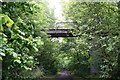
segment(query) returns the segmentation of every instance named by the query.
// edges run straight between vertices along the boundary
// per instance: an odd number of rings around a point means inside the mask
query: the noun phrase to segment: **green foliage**
[[[37,57],[39,57],[41,53],[41,51],[40,51],[44,43],[46,43],[46,42],[42,40],[47,37],[45,33],[40,30],[45,29],[45,27],[50,25],[49,21],[53,21],[54,20],[50,18],[51,13],[47,12],[47,3],[39,2],[40,3],[32,2],[7,2],[3,2],[2,5],[2,13],[4,14],[0,14],[1,30],[0,35],[1,33],[1,43],[0,48],[1,46],[0,52],[1,50],[0,55],[4,57],[0,58],[2,61],[3,59],[3,79],[8,80],[13,79],[17,79],[21,78],[21,72],[25,70],[29,71],[38,66],[35,65],[41,64],[41,61],[37,60]]]
[[[84,39],[79,38],[75,37],[77,38],[66,38],[65,41],[66,41],[63,45],[62,43],[62,48],[61,49],[68,59],[69,60],[65,60],[69,62],[69,63],[66,64],[68,65],[63,68],[67,68],[71,71],[77,76],[85,77],[86,76],[89,74],[89,61],[88,63],[89,55],[89,50],[87,49],[86,40]],[[85,71],[83,71],[84,68]]]
[[[86,50],[83,51],[89,51],[88,54],[91,54],[91,50],[95,53],[94,55],[99,57],[100,59],[101,57],[101,61],[98,62],[99,64],[101,74],[99,75],[103,78],[107,78],[114,77],[113,75],[115,75],[114,70],[116,70],[116,66],[118,65],[118,62],[117,62],[119,58],[118,59],[119,51],[120,39],[119,32],[120,34],[120,29],[118,25],[118,15],[119,17],[117,3],[113,2],[109,3],[111,2],[77,2],[73,1],[75,2],[65,2],[66,4],[65,3],[63,10],[64,8],[64,14],[66,18],[66,20],[70,20],[75,22],[76,21],[77,23],[75,28],[76,30],[76,34],[81,34],[80,38],[79,37],[78,41],[81,39],[85,39],[86,40],[84,44],[85,46],[86,44]],[[87,60],[91,63],[92,63],[94,57],[91,57],[90,55],[90,59]],[[97,44],[98,48],[95,48],[95,47]],[[80,48],[79,46],[79,50],[81,50]]]
[[[3,64],[3,79],[7,80],[11,80],[23,78],[41,78],[45,77],[44,75],[52,75],[57,73],[57,71],[60,71],[66,68],[68,69],[76,75],[82,77],[86,77],[90,76],[91,65],[93,64],[98,67],[94,67],[94,68],[98,68],[98,76],[96,77],[103,78],[115,78],[113,77],[119,78],[117,74],[119,70],[120,62],[119,64],[120,50],[119,52],[120,46],[120,29],[118,25],[119,20],[118,19],[119,16],[118,11],[117,3],[115,2],[108,3],[102,2],[65,2],[65,5],[63,7],[64,11],[63,15],[65,16],[67,22],[68,20],[72,21],[77,23],[71,23],[70,27],[76,31],[73,35],[79,35],[79,37],[65,38],[49,38],[49,36],[44,32],[41,30],[46,30],[53,27],[54,26],[53,22],[55,22],[55,18],[53,12],[53,10],[49,9],[48,4],[47,2],[37,2],[31,1],[33,2],[2,2],[2,14],[0,14],[0,60],[2,60]],[[65,26],[69,26],[68,24],[65,24]],[[74,25],[74,27],[72,28],[71,26]]]
[[[20,29],[19,28],[13,29],[15,28],[8,26],[10,25],[7,25],[8,24],[12,25],[13,23],[13,21],[9,18],[7,19],[11,21],[7,21],[6,19],[6,23],[4,23],[2,24],[3,26],[1,27],[4,27],[4,31],[1,34],[2,38],[1,36],[1,45],[2,49],[0,49],[1,50],[1,54],[3,57],[3,70],[4,70],[3,72],[4,76],[3,77],[7,75],[6,79],[8,78],[9,80],[10,76],[17,75],[15,76],[19,75],[17,73],[19,72],[11,73],[11,72],[27,69],[25,70],[30,70],[32,69],[32,65],[33,66],[37,63],[34,63],[34,59],[32,55],[33,55],[35,54],[31,54],[29,53],[37,51],[37,48],[36,48],[38,44],[36,43],[41,40],[39,37],[34,38],[30,36],[31,37],[25,37],[25,33],[20,31]],[[6,24],[6,25],[7,26],[3,25]],[[9,16],[4,16],[7,17]],[[10,23],[7,23],[8,22]],[[7,72],[8,71],[10,72]]]
[[[1,25],[5,24],[6,24],[6,25],[8,28],[11,27],[14,22],[6,15],[2,14],[0,14],[0,27],[1,27],[0,31],[4,31],[4,27]],[[7,38],[5,37],[7,37],[4,33],[0,33],[0,47],[4,47],[2,46],[7,44]],[[5,49],[0,49],[0,54],[1,56],[5,56],[6,54],[5,53]],[[0,57],[0,60],[2,60],[2,57]]]

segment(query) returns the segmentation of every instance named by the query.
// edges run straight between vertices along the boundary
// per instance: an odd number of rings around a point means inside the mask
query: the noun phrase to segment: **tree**
[[[118,56],[119,51],[119,35],[118,18],[118,12],[117,3],[115,2],[81,2],[68,2],[66,6],[65,8],[64,6],[64,15],[66,16],[66,20],[69,20],[76,21],[78,24],[77,28],[76,26],[75,28],[77,32],[76,34],[81,34],[80,38],[85,38],[83,39],[89,40],[85,43],[89,44],[88,49],[86,49],[90,51],[90,49],[96,45],[98,45],[98,48],[95,50],[94,51],[95,54],[94,55],[101,57],[102,61],[101,59],[102,62],[98,61],[100,62],[98,66],[100,67],[101,77],[106,78],[114,77],[110,74],[112,73],[114,74],[113,72],[115,68],[117,65],[117,60],[116,60]],[[90,57],[90,64],[92,59]],[[94,43],[91,43],[92,42]]]
[[[2,38],[0,38],[1,44],[2,49],[0,49],[0,55],[4,57],[0,57],[1,60],[2,58],[3,66],[3,79],[8,80],[13,79],[17,79],[21,78],[21,72],[25,70],[29,70],[28,71],[33,69],[36,68],[36,64],[40,64],[41,62],[38,61],[37,58],[39,55],[38,53],[43,44],[47,42],[41,41],[48,37],[46,36],[45,32],[41,31],[41,30],[46,28],[44,27],[51,25],[49,22],[51,22],[55,20],[50,17],[51,14],[48,12],[46,12],[47,5],[46,4],[48,3],[38,2],[40,3],[32,2],[2,2],[2,13],[0,16],[0,22],[2,22],[0,27],[1,32],[0,33]]]

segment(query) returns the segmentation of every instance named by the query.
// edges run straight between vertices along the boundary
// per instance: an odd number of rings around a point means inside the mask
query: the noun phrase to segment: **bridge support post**
[[[91,57],[90,68],[90,72],[91,74],[95,74],[99,72],[100,71],[99,64],[101,63],[101,59],[99,55],[96,53],[95,52],[99,47],[99,45],[97,44],[93,44],[95,45],[91,48],[90,59]],[[94,43],[94,42],[93,41],[93,43]]]

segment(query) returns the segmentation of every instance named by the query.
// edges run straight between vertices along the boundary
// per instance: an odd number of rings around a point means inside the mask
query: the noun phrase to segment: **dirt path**
[[[73,80],[73,76],[68,72],[70,71],[65,70],[59,74],[56,75],[54,79],[51,80]]]

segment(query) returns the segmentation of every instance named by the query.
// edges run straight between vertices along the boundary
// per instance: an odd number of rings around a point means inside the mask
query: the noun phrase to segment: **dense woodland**
[[[75,31],[72,35],[79,35],[76,37],[53,38],[46,34],[43,30],[49,30],[50,28],[54,28],[54,24],[56,20],[54,14],[54,10],[49,8],[48,5],[50,3],[41,0],[40,2],[33,2],[35,1],[27,2],[1,2],[2,5],[0,9],[1,12],[0,17],[0,59],[2,62],[2,79],[6,80],[31,79],[40,79],[48,77],[53,77],[59,72],[65,69],[69,70],[71,74],[72,74],[76,77],[83,78],[106,78],[104,79],[111,78],[120,79],[119,75],[120,73],[120,28],[119,24],[120,4],[119,2],[77,2],[73,1],[65,2],[63,0],[63,16],[65,16],[65,22],[71,21],[75,23],[72,23],[73,27],[70,27],[67,23],[64,27],[69,29],[70,28],[74,29]],[[62,41],[58,40],[62,38]]]

